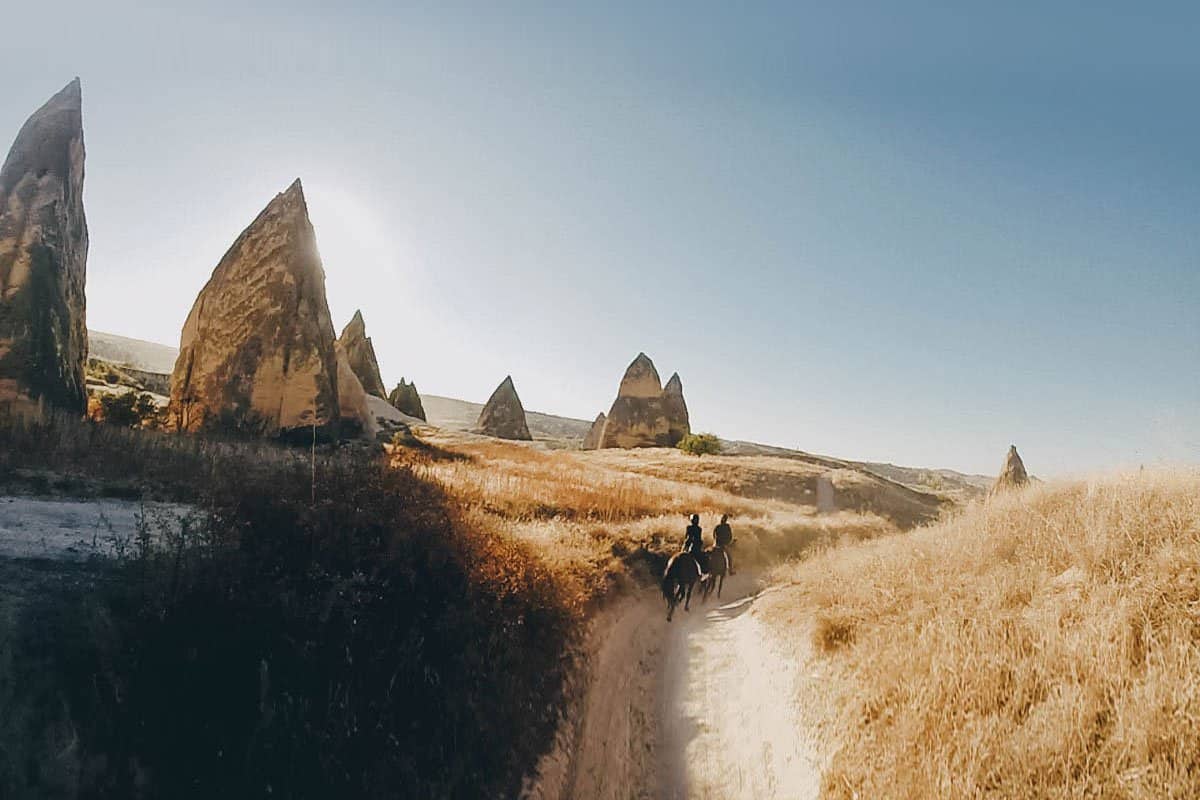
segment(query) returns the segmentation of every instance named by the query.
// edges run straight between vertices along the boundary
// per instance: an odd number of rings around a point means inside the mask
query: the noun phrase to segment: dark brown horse
[[[704,582],[708,577],[703,573],[698,557],[690,552],[680,552],[669,558],[662,580],[662,592],[668,606],[667,621],[671,620],[676,607],[682,600],[686,611],[690,610],[690,600],[694,585],[698,581]]]
[[[713,590],[715,585],[718,600],[720,598],[724,580],[726,575],[729,571],[729,561],[728,554],[722,546],[716,546],[704,552],[700,562],[702,567],[707,574],[703,586],[702,601],[706,601]]]

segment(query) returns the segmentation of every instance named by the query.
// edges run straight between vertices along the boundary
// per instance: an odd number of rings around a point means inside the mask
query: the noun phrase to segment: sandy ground
[[[142,524],[154,537],[165,524],[172,524],[190,512],[186,506],[111,499],[76,500],[35,498],[20,496],[0,496],[0,558],[43,558],[55,560],[82,560],[94,555],[113,556],[129,551],[134,545]]]
[[[528,786],[525,795],[540,800],[640,798],[804,799],[818,796],[820,775],[817,754],[796,709],[803,660],[785,656],[775,636],[755,612],[759,586],[751,576],[739,576],[725,583],[724,599],[694,604],[690,613],[679,610],[673,623],[665,622],[665,606],[656,595],[631,599],[601,615],[589,638],[588,674],[578,707],[563,727],[554,751],[540,764],[539,779]]]

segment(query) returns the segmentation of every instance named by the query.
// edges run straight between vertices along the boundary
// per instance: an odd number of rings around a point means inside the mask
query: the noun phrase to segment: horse
[[[729,558],[725,547],[718,545],[708,550],[704,551],[701,563],[707,574],[708,579],[704,582],[702,600],[706,602],[715,585],[718,600],[720,599],[725,577],[729,570]]]
[[[704,582],[707,578],[696,555],[690,552],[680,552],[670,557],[664,572],[661,587],[664,598],[668,604],[667,622],[671,621],[675,609],[680,601],[684,601],[685,611],[690,611],[690,600],[694,585],[698,581]]]

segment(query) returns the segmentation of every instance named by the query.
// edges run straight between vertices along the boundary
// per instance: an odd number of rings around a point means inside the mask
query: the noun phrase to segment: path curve
[[[665,621],[665,605],[657,595],[630,599],[603,614],[591,632],[588,680],[573,718],[566,723],[554,751],[541,762],[538,777],[523,794],[535,800],[665,798],[672,800],[808,799],[819,796],[819,760],[799,716],[796,702],[801,664],[784,654],[753,610],[761,589],[753,576],[738,576],[726,582],[723,600],[712,597],[706,606],[695,599],[689,614],[679,609],[672,624]]]

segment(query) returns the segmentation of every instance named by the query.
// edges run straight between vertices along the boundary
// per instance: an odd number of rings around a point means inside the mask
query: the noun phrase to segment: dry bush
[[[976,505],[938,526],[826,553],[789,570],[797,585],[779,617],[808,613],[813,619],[814,669],[824,665],[830,681],[812,687],[823,695],[823,728],[832,738],[834,754],[823,783],[823,797],[967,798],[1100,797],[1200,797],[1200,473],[1177,469],[1063,485],[1037,486]]]

